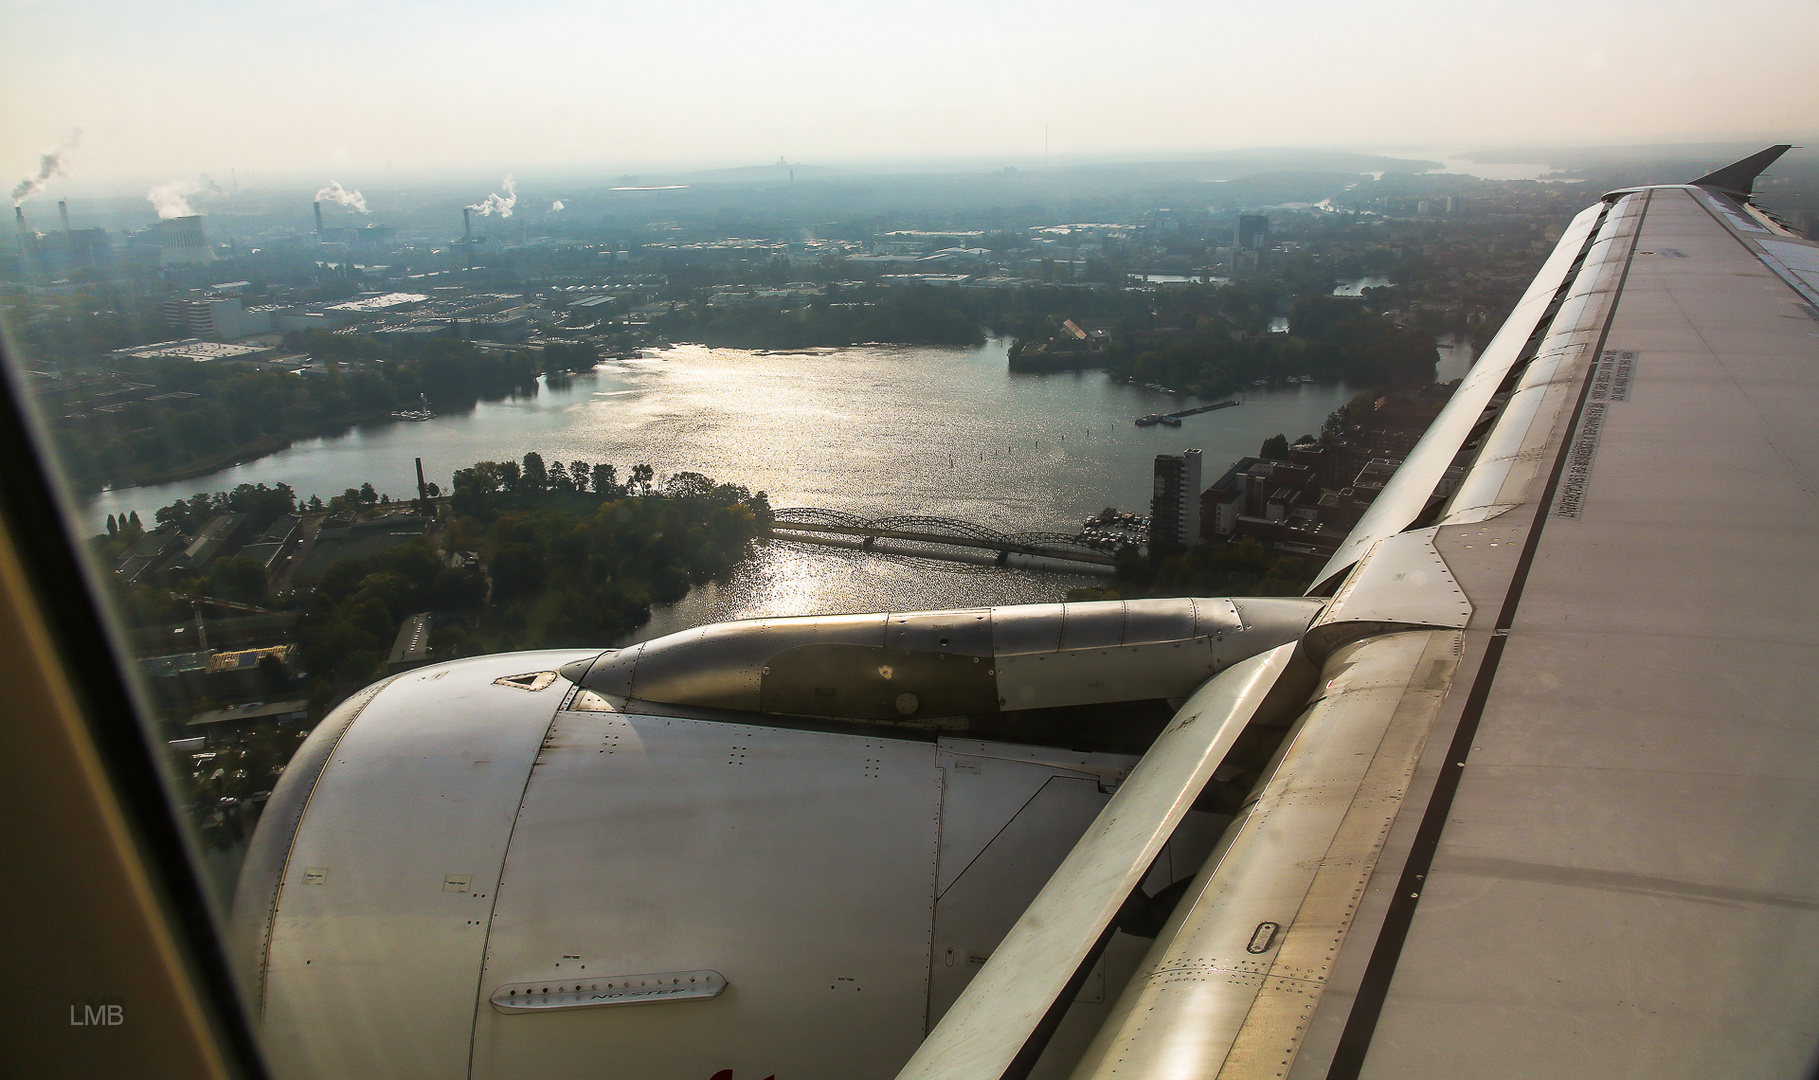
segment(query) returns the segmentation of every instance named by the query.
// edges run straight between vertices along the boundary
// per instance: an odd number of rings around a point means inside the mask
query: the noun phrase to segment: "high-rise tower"
[[[1202,481],[1202,451],[1188,448],[1182,455],[1158,455],[1155,460],[1150,535],[1152,549],[1161,546],[1192,547],[1199,539],[1200,498]]]

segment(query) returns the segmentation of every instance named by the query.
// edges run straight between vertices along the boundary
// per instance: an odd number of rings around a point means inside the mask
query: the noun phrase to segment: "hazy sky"
[[[1424,0],[1080,3],[1075,0],[948,0],[744,3],[656,0],[646,3],[454,2],[7,0],[0,16],[0,173],[31,174],[40,154],[81,129],[72,183],[209,174],[382,181],[387,170],[468,168],[526,176],[568,165],[627,173],[673,165],[943,158],[1034,160],[1049,142],[1056,157],[1268,146],[1459,148],[1542,143],[1810,136],[1819,132],[1819,4],[1813,0],[1428,2]]]

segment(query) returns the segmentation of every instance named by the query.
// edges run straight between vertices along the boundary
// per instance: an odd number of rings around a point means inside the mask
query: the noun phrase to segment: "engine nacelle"
[[[1300,636],[1323,602],[1299,598],[1111,600],[943,611],[756,619],[718,624],[672,634],[567,666],[562,675],[608,698],[786,715],[885,721],[919,720],[1124,701],[1185,698],[1220,669]]]
[[[485,656],[410,671],[362,691],[329,714],[297,752],[265,809],[243,868],[234,911],[236,951],[277,1076],[505,1077],[594,1073],[704,1080],[728,1068],[738,1077],[889,1077],[913,1052],[1098,814],[1136,757],[963,737],[919,721],[951,711],[1186,696],[1217,668],[1298,637],[1317,602],[1194,600],[759,621],[704,628],[605,655],[570,650]],[[1080,1053],[1149,943],[1120,935],[1051,1046],[1056,1055]],[[1197,869],[1227,819],[1196,811],[1170,842],[1144,887],[1156,893]],[[810,710],[821,685],[837,689],[833,706]]]

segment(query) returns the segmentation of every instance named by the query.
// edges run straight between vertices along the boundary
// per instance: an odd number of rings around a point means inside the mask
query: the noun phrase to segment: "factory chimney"
[[[463,207],[464,223],[464,238],[466,243],[471,247],[472,243],[471,220],[471,208]]]
[[[418,456],[415,460],[420,511],[426,513],[431,511],[427,486],[423,469],[422,459]]]
[[[71,233],[68,208],[66,199],[60,199],[58,204],[63,228],[66,234]]]
[[[320,200],[313,203],[316,232],[319,238],[321,237],[323,230],[321,206]]]
[[[35,268],[37,252],[34,244],[32,231],[28,226],[21,206],[15,205],[15,213],[22,268],[29,272]]]

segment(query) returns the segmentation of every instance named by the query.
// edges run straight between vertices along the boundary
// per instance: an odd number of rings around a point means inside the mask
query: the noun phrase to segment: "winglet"
[[[1707,187],[1746,198],[1752,194],[1753,185],[1758,176],[1792,146],[1788,144],[1780,144],[1765,149],[1692,181],[1693,185]]]

